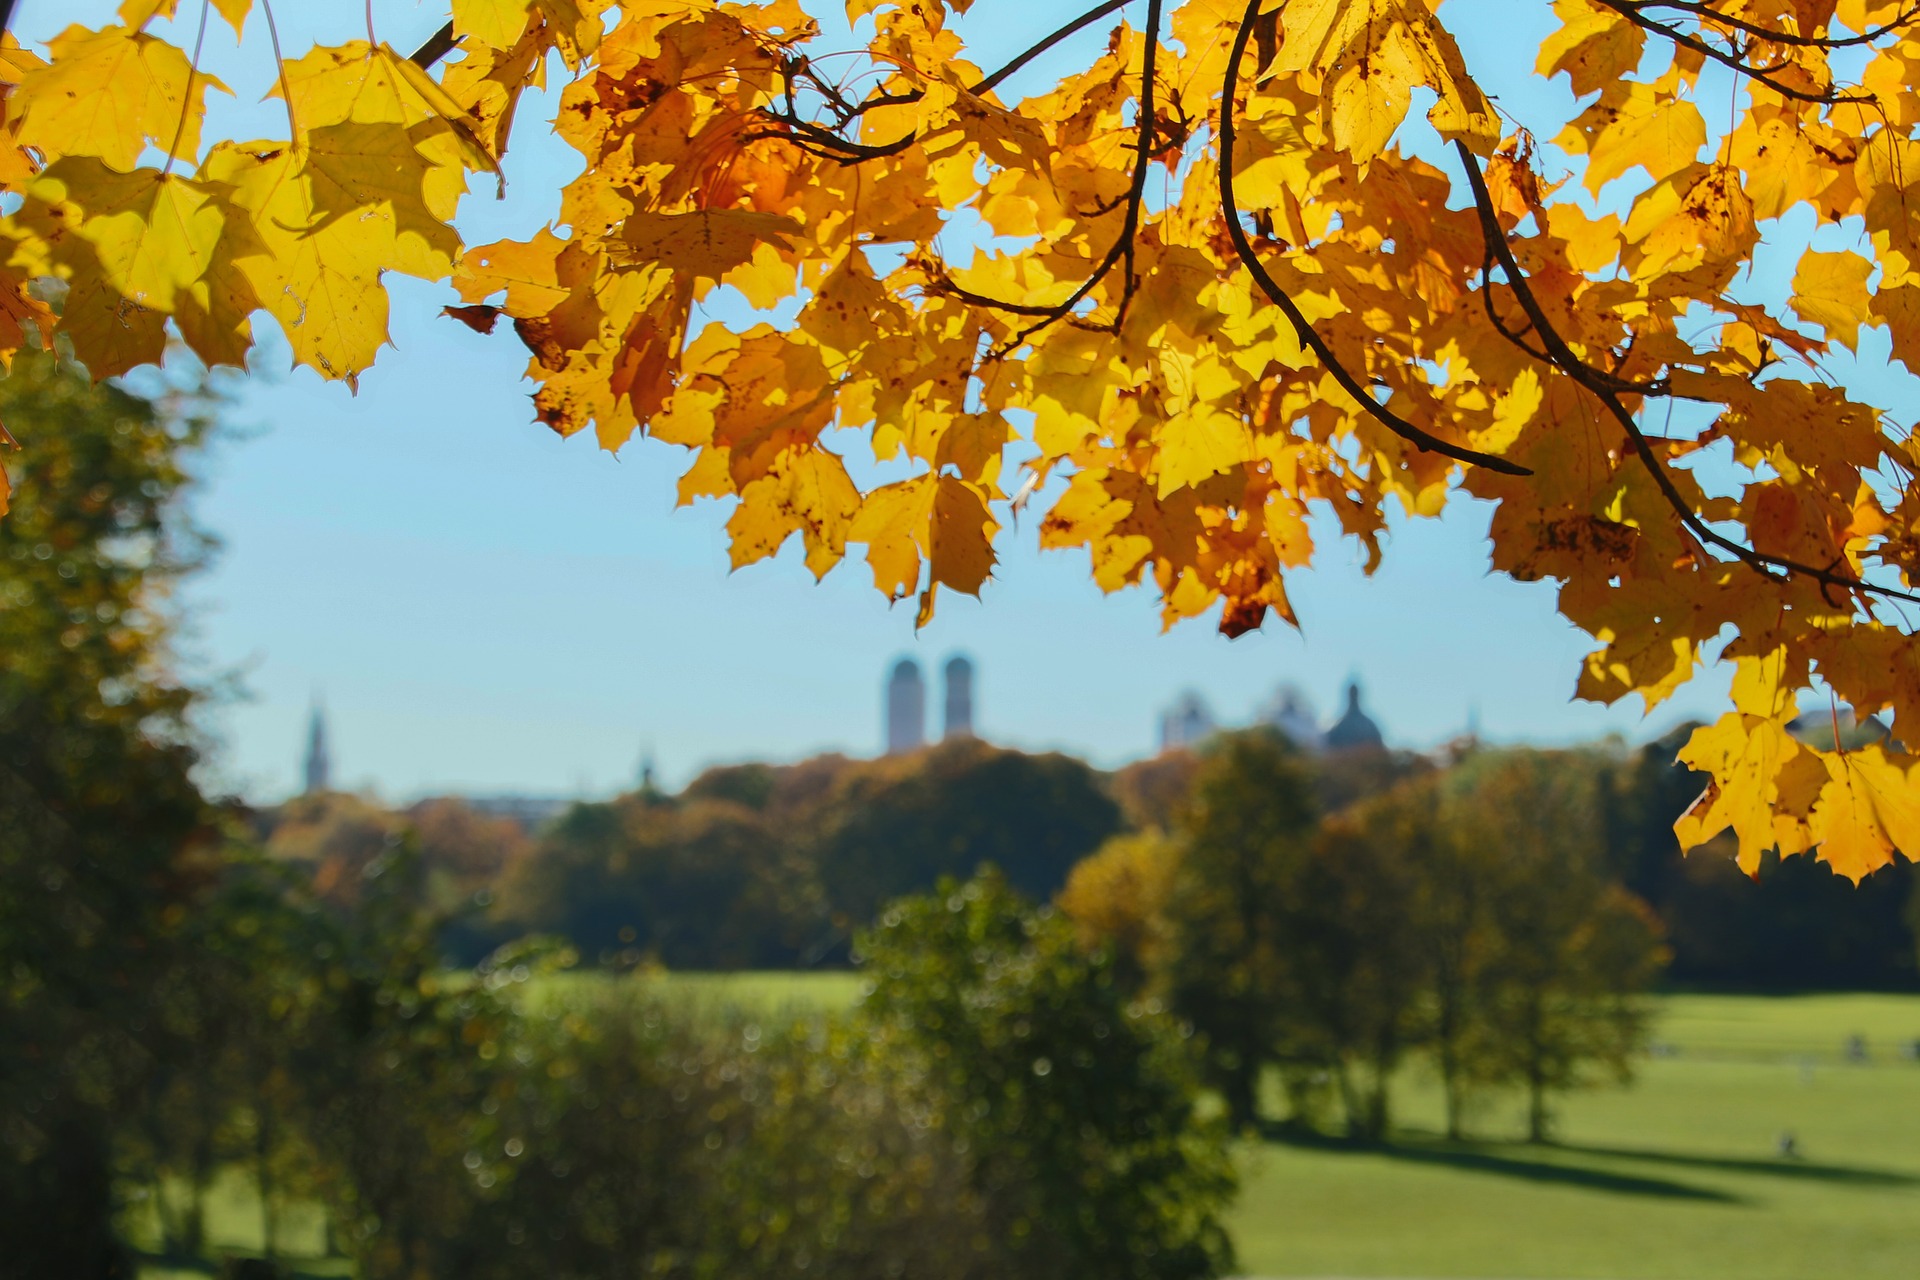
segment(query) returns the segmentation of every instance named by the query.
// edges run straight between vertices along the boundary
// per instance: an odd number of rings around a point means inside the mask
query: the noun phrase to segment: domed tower
[[[1375,723],[1361,708],[1361,689],[1357,679],[1349,682],[1347,693],[1347,708],[1339,721],[1326,731],[1324,742],[1328,750],[1366,749],[1384,749],[1384,743],[1381,731]]]
[[[925,739],[926,687],[918,665],[910,658],[903,658],[894,666],[886,687],[886,752],[890,755],[909,753],[923,747]]]
[[[974,668],[970,660],[962,655],[956,655],[947,662],[944,669],[944,719],[943,738],[949,740],[974,736],[973,719],[973,690]]]

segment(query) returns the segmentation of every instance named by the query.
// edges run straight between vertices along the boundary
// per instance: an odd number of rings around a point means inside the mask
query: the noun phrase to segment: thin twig
[[[1158,36],[1164,0],[1149,0],[1133,170],[1122,228],[1102,259],[1069,297],[1059,303],[1043,306],[997,299],[972,292],[943,277],[931,288],[972,305],[1038,318],[1036,322],[998,346],[997,351],[1003,355],[1017,349],[1038,332],[1067,317],[1123,260],[1126,265],[1126,280],[1109,331],[1118,332],[1137,286],[1134,268],[1135,245],[1157,122],[1155,83]],[[1053,40],[1085,23],[1083,21],[1055,33]]]
[[[977,95],[990,91],[1019,70],[1036,57],[1077,32],[1126,6],[1132,0],[1108,0],[1108,2],[1088,11],[1055,31],[973,86],[970,91]]]
[[[1719,63],[1789,99],[1818,105],[1865,104],[1875,101],[1872,95],[1844,93],[1831,89],[1823,92],[1801,89],[1781,81],[1767,69],[1755,67],[1736,54],[1721,49],[1701,38],[1645,14],[1635,0],[1594,0],[1599,4],[1619,14],[1632,24]]]
[[[1715,9],[1696,0],[1640,0],[1640,4],[1628,0],[1632,7],[1669,9],[1688,13],[1702,20],[1717,23],[1767,42],[1798,47],[1835,50],[1869,44],[1913,24],[1920,15],[1920,6],[1911,6],[1890,22],[1850,37],[1822,37],[1779,31]]]
[[[1221,98],[1219,180],[1221,203],[1227,229],[1239,258],[1264,293],[1287,318],[1300,342],[1318,356],[1335,380],[1368,416],[1415,447],[1504,474],[1525,476],[1533,473],[1515,462],[1442,440],[1387,409],[1354,377],[1259,260],[1242,226],[1233,188],[1233,154],[1235,143],[1234,101],[1237,94],[1240,66],[1264,0],[1249,0],[1227,59]]]
[[[1132,0],[1107,0],[1044,37],[997,70],[968,87],[968,92],[977,96],[988,92],[1035,58],[1092,23],[1125,7]],[[843,151],[849,163],[896,154],[918,139],[915,131],[900,139],[876,146],[856,143],[819,125],[801,120],[790,108],[786,114],[763,109],[764,114],[796,128],[807,130],[817,143]],[[908,92],[875,94],[856,105],[845,104],[843,98],[837,114],[841,128],[873,110],[888,106],[908,105],[924,98],[923,89]],[[822,92],[831,103],[839,94]]]

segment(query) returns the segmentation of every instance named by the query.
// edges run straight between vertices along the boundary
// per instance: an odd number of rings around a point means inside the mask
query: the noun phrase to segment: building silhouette
[[[1333,750],[1383,748],[1385,743],[1378,725],[1361,709],[1361,688],[1357,679],[1349,681],[1347,689],[1347,708],[1340,720],[1327,730],[1324,738],[1326,749]]]
[[[308,745],[304,765],[304,793],[310,795],[323,793],[331,790],[331,766],[324,712],[317,700],[311,711]]]
[[[908,753],[920,749],[925,743],[926,701],[926,686],[917,663],[910,658],[903,658],[894,667],[887,683],[885,701],[886,754],[893,755]]]
[[[1160,744],[1162,752],[1194,747],[1213,733],[1217,725],[1209,708],[1197,692],[1189,690],[1181,695],[1172,708],[1163,713],[1160,724]]]
[[[1280,687],[1258,715],[1258,721],[1278,729],[1297,747],[1306,752],[1318,752],[1323,746],[1325,737],[1312,704],[1298,685],[1286,684]]]
[[[949,740],[974,736],[973,719],[973,664],[966,656],[956,655],[947,662],[944,669],[944,715],[943,738]]]

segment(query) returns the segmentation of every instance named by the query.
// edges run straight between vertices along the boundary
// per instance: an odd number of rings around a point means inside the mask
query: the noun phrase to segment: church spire
[[[331,771],[324,710],[317,697],[311,711],[308,745],[304,766],[304,793],[311,795],[330,791]]]

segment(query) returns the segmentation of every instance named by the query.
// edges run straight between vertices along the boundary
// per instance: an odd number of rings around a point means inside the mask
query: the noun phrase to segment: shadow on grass
[[[1890,1187],[1920,1186],[1920,1177],[1889,1170],[1827,1164],[1795,1159],[1778,1159],[1699,1156],[1648,1149],[1566,1144],[1556,1144],[1557,1150],[1586,1155],[1670,1165],[1678,1167],[1865,1186]]]
[[[1368,1154],[1411,1163],[1432,1165],[1608,1193],[1726,1204],[1745,1203],[1743,1197],[1666,1178],[1647,1176],[1516,1154],[1520,1151],[1538,1152],[1543,1148],[1405,1138],[1389,1143],[1356,1143],[1284,1126],[1268,1126],[1263,1135],[1276,1144],[1335,1153]],[[1576,1148],[1555,1148],[1573,1154],[1599,1154]]]

